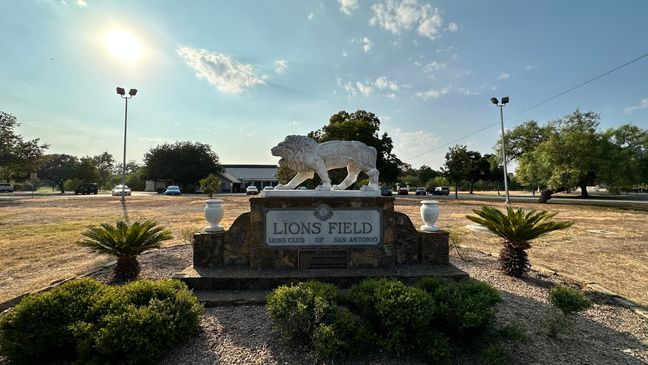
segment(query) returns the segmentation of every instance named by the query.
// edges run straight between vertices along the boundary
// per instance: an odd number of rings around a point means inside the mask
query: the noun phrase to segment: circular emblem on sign
[[[321,204],[315,209],[314,216],[320,220],[324,221],[332,217],[333,213],[332,209],[327,205],[325,204]]]

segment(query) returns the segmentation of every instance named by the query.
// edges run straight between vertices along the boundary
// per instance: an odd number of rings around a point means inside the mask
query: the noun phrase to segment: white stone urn
[[[420,213],[421,217],[425,224],[419,227],[421,231],[430,232],[435,232],[440,230],[435,224],[439,216],[440,210],[438,203],[438,201],[432,200],[425,200],[421,202]]]
[[[224,215],[223,200],[217,199],[210,199],[206,201],[206,206],[204,212],[205,218],[210,225],[205,227],[204,230],[206,232],[216,232],[223,231],[224,227],[219,224],[222,219]]]

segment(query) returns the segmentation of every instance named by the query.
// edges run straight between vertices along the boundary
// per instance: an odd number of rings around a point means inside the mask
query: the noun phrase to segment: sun
[[[104,34],[104,45],[107,51],[113,56],[123,61],[134,61],[140,56],[142,49],[139,40],[131,33],[121,29],[114,29]]]

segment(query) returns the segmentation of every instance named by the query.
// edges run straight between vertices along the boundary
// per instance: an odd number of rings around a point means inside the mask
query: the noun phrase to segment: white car
[[[255,195],[259,194],[259,191],[257,187],[253,185],[246,187],[246,194],[249,195]]]
[[[128,186],[124,185],[125,186],[120,185],[116,185],[112,190],[112,196],[123,196],[121,195],[130,196],[131,194],[131,190]]]

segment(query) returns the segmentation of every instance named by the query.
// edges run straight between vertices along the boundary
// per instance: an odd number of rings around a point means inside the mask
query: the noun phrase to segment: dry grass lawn
[[[172,245],[186,241],[187,232],[200,230],[206,223],[203,217],[204,197],[194,196],[169,197],[165,196],[136,196],[128,198],[125,208],[117,197],[101,196],[68,196],[0,201],[0,302],[45,286],[54,281],[80,274],[111,260],[112,258],[95,254],[75,244],[84,228],[106,222],[113,222],[126,216],[132,221],[145,219],[154,220],[172,230],[175,238],[165,244]],[[567,230],[553,233],[538,241],[529,252],[532,264],[552,269],[569,275],[585,283],[597,283],[644,305],[648,305],[648,213],[642,211],[559,204],[555,205],[521,204],[524,208],[557,210],[560,214],[555,218],[574,220],[576,225]],[[470,222],[464,216],[484,203],[475,201],[458,201],[446,200],[441,202],[441,216],[437,224],[442,228],[463,233],[462,244],[495,254],[499,252],[498,239],[488,233],[471,231],[465,228]],[[226,214],[223,223],[227,228],[240,213],[250,210],[246,196],[224,197]],[[418,211],[420,199],[399,197],[396,201],[396,210],[407,213],[417,227],[422,224]]]

